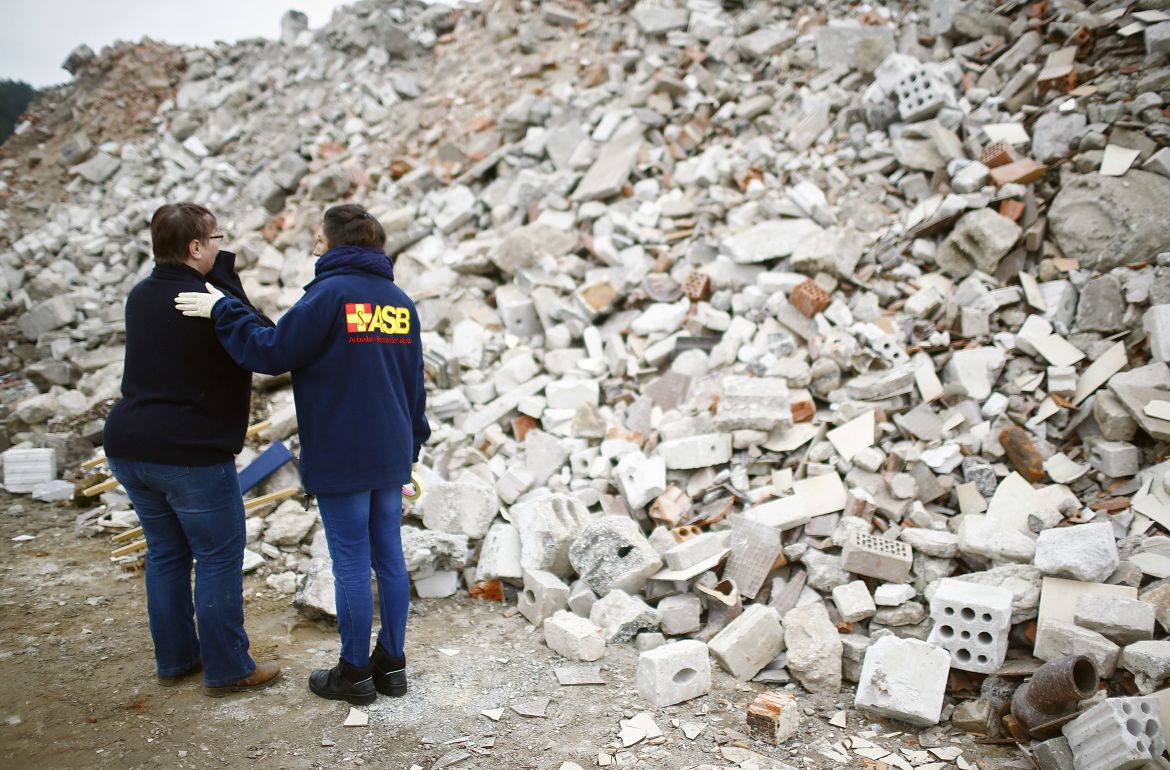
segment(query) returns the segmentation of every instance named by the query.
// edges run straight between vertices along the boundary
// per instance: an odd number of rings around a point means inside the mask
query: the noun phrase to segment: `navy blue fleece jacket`
[[[256,312],[234,297],[226,296],[214,305],[212,316],[219,341],[234,361],[252,371],[273,374],[291,371],[301,446],[301,469],[304,489],[311,494],[346,493],[397,486],[409,482],[411,466],[431,432],[425,416],[425,392],[419,322],[413,301],[394,283],[390,259],[381,251],[345,246],[332,249],[318,260],[315,279],[306,286],[306,294],[286,312],[273,329],[265,327]]]
[[[211,271],[205,275],[188,265],[155,265],[151,275],[131,290],[125,307],[126,347],[121,398],[106,417],[103,443],[108,456],[178,466],[207,466],[231,461],[242,447],[248,422],[252,374],[231,359],[216,339],[216,334],[203,319],[185,317],[174,311],[174,295],[184,291],[205,292],[204,283],[211,283],[253,314],[257,327],[272,326],[271,321],[252,309],[234,268],[235,254],[220,250]]]

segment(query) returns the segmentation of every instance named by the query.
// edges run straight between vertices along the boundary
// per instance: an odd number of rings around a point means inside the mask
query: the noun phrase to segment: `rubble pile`
[[[1170,252],[1169,15],[1150,2],[759,3],[735,11],[705,0],[676,4],[640,1],[627,11],[557,2],[480,9],[364,2],[342,10],[318,32],[290,11],[280,39],[185,51],[175,95],[157,106],[151,136],[109,143],[95,130],[69,160],[65,202],[46,205],[22,157],[4,160],[0,283],[12,333],[4,358],[8,489],[71,497],[61,486],[33,489],[90,456],[120,378],[121,298],[150,269],[147,218],[164,201],[195,199],[217,211],[254,302],[278,317],[312,276],[311,230],[330,203],[362,201],[386,227],[398,282],[415,298],[423,325],[432,434],[419,471],[426,492],[409,508],[403,539],[418,596],[516,596],[516,608],[563,657],[592,662],[627,640],[639,648],[638,692],[656,707],[708,692],[711,660],[734,676],[832,699],[855,685],[857,709],[928,729],[935,725],[1034,745],[1047,767],[1135,767],[1099,757],[1153,758],[1165,746],[1156,722],[1170,668]],[[293,500],[248,521],[258,567],[309,611],[332,611],[328,555],[312,508]],[[1071,658],[1089,687],[1050,721],[1033,725],[1010,706],[1012,690],[1041,664]],[[263,442],[297,443],[287,377],[257,379]],[[760,709],[773,743],[797,728],[782,692]],[[112,491],[103,515],[127,525],[125,498]],[[1114,727],[1140,711],[1142,736]],[[260,491],[296,481],[288,465]]]

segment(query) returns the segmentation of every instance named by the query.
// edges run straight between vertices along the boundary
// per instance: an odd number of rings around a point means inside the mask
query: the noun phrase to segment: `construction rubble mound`
[[[313,276],[312,233],[329,204],[358,201],[383,223],[398,282],[416,301],[423,329],[431,436],[417,470],[424,492],[407,506],[402,541],[417,596],[503,599],[564,658],[596,662],[616,643],[637,646],[637,692],[653,708],[709,693],[712,664],[761,690],[742,730],[782,748],[818,695],[919,738],[920,751],[887,752],[860,738],[807,749],[837,762],[924,769],[977,766],[940,745],[939,735],[966,734],[1019,745],[1019,767],[1103,769],[1167,767],[1162,725],[1170,716],[1170,34],[1170,14],[1161,0],[939,0],[901,3],[642,1],[620,7],[555,1],[473,7],[360,1],[314,31],[297,11],[284,15],[280,38],[181,50],[148,41],[70,55],[75,82],[41,95],[0,154],[0,384],[4,487],[43,500],[74,501],[81,532],[112,534],[137,524],[121,489],[81,496],[105,477],[80,465],[100,453],[103,417],[120,392],[124,296],[152,269],[148,217],[163,202],[194,199],[216,212],[251,299],[277,319]],[[310,614],[334,613],[329,558],[313,501],[298,495],[249,517],[247,566]],[[299,451],[289,377],[256,377],[253,416],[261,424],[238,461],[242,471],[274,444]],[[284,464],[251,491],[257,496],[299,484],[295,464]],[[629,764],[624,752],[602,752],[599,764]]]

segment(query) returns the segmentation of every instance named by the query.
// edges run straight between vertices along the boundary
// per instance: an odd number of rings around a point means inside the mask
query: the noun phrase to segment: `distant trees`
[[[35,89],[26,82],[3,79],[0,83],[0,143],[6,140],[9,135],[14,131],[18,118],[25,111],[35,94]]]

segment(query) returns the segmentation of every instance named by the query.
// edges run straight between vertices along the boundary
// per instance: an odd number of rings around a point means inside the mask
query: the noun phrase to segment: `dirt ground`
[[[142,575],[109,563],[109,540],[77,536],[72,522],[79,510],[63,504],[46,505],[0,492],[0,764],[5,768],[334,768],[338,767],[439,768],[465,754],[455,768],[559,768],[564,760],[595,768],[599,752],[619,754],[614,763],[673,770],[703,764],[734,767],[744,748],[764,755],[746,767],[780,767],[764,757],[802,768],[844,767],[815,750],[870,729],[880,734],[869,739],[888,749],[917,748],[917,739],[891,723],[876,725],[850,710],[848,730],[828,726],[827,719],[853,697],[847,689],[835,700],[800,695],[806,715],[801,733],[781,748],[746,740],[745,708],[763,686],[739,683],[716,671],[711,695],[652,714],[664,737],[621,750],[619,721],[647,710],[633,687],[637,654],[630,644],[611,646],[601,664],[606,686],[559,687],[552,667],[566,663],[543,645],[542,635],[520,616],[506,617],[506,605],[459,598],[415,602],[409,624],[407,648],[410,694],[404,699],[381,698],[369,709],[368,727],[343,727],[349,705],[317,699],[306,690],[309,670],[333,665],[340,645],[330,623],[305,620],[291,605],[291,596],[274,594],[259,576],[245,576],[246,622],[256,659],[280,661],[285,671],[281,683],[264,691],[215,700],[204,696],[196,679],[168,689],[155,684]],[[941,745],[962,747],[966,761],[998,768],[1015,753],[972,745],[967,736],[943,737]],[[544,696],[551,699],[544,718],[526,718],[508,707]],[[692,741],[678,727],[689,722],[706,726]],[[503,707],[505,712],[497,723],[479,712]],[[857,758],[851,767],[880,767]]]

